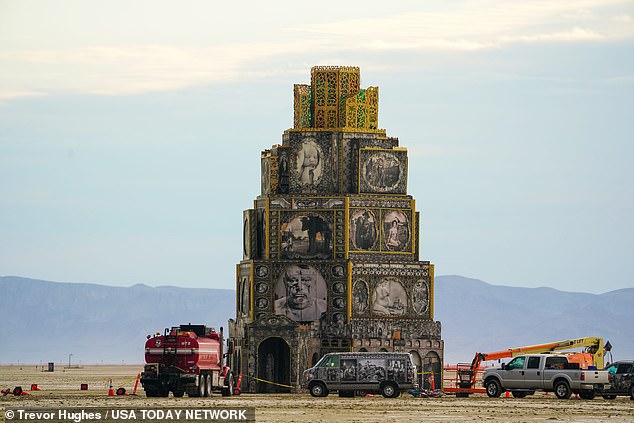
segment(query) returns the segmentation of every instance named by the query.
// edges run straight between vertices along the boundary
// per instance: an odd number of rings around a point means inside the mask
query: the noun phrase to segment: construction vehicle
[[[219,334],[212,328],[202,325],[194,325],[188,324],[165,329],[164,334],[148,335],[145,345],[145,365],[140,380],[146,393],[147,397],[168,397],[170,390],[175,397],[181,397],[186,393],[191,397],[206,397],[215,391],[220,391],[224,397],[234,394],[234,379],[229,366],[223,364],[224,359],[232,353],[230,344],[227,353],[223,353],[223,331],[221,327]]]
[[[456,382],[454,387],[445,387],[443,391],[455,393],[457,397],[466,397],[474,393],[486,393],[485,388],[476,388],[476,381],[483,362],[518,356],[516,355],[547,353],[578,348],[584,348],[583,352],[565,353],[570,363],[578,363],[580,369],[599,368],[604,368],[604,353],[610,342],[604,347],[602,338],[594,337],[586,337],[541,344],[519,347],[488,353],[477,352],[471,364],[463,363],[458,363],[456,373]]]

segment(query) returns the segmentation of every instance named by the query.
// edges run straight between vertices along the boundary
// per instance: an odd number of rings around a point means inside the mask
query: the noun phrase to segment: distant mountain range
[[[127,288],[90,284],[52,282],[9,276],[0,278],[0,364],[21,363],[44,364],[50,361],[67,364],[71,353],[71,364],[112,363],[143,363],[143,343],[147,335],[181,323],[200,323],[226,328],[228,319],[235,316],[235,290],[181,288],[167,286],[154,288],[143,285],[135,285]],[[558,291],[550,288],[520,288],[490,285],[482,281],[458,276],[438,276],[435,285],[435,320],[442,321],[442,336],[445,342],[445,363],[470,362],[476,351],[485,352],[520,346],[587,336],[600,336],[612,343],[614,359],[634,358],[634,338],[631,333],[634,326],[634,288],[623,289],[599,295]]]

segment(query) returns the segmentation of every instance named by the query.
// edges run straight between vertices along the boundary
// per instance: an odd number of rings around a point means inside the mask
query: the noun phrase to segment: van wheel
[[[385,383],[381,388],[381,392],[384,397],[387,398],[394,398],[398,396],[398,394],[397,396],[398,391],[396,387],[393,383]]]
[[[555,383],[554,388],[555,395],[556,395],[558,399],[569,399],[571,395],[572,392],[571,392],[569,384],[564,380],[560,380]]]
[[[324,384],[321,382],[315,382],[310,388],[310,394],[314,397],[324,397],[328,395],[328,391]]]
[[[591,400],[595,398],[595,394],[596,395],[594,391],[583,391],[579,393],[580,398],[581,398],[585,400]]]
[[[501,386],[498,380],[496,379],[488,379],[485,384],[486,392],[489,397],[498,397],[502,394]]]

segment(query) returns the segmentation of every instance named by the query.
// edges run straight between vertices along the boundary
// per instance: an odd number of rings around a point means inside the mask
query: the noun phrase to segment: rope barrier
[[[127,384],[137,379],[138,375],[135,375],[135,376],[130,379],[129,379],[125,381],[116,387],[122,387]]]
[[[251,376],[247,375],[242,375],[245,376],[248,378],[265,383],[279,386],[293,389],[297,389],[297,387],[278,383],[266,380]]]

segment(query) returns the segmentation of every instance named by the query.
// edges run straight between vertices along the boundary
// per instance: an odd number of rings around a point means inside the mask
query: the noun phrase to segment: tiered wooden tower
[[[243,260],[237,266],[237,316],[229,322],[230,336],[234,344],[233,369],[243,374],[243,390],[249,392],[280,392],[298,387],[303,370],[311,366],[325,353],[335,351],[410,351],[420,371],[433,372],[436,386],[440,386],[443,351],[440,322],[433,321],[434,267],[429,262],[419,260],[419,218],[414,199],[407,194],[408,152],[378,127],[378,87],[361,89],[359,67],[312,67],[310,85],[294,85],[294,127],[283,132],[282,144],[261,152],[262,192],[243,216],[244,244]],[[421,383],[428,384],[430,378],[421,376]]]

